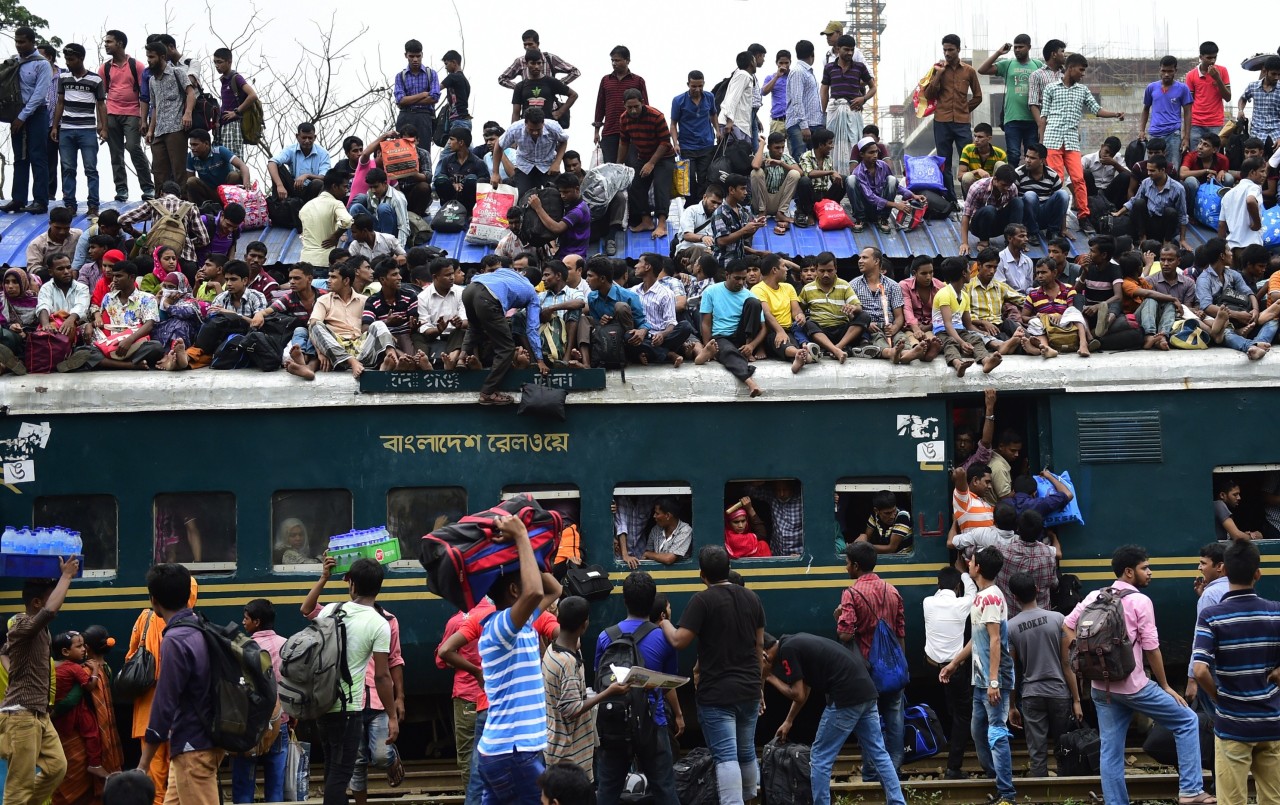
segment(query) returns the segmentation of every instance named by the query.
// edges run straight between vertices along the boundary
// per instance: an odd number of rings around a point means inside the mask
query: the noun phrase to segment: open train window
[[[852,543],[865,533],[869,541],[882,556],[913,556],[917,528],[913,522],[912,491],[909,479],[900,477],[872,477],[868,478],[841,478],[835,486],[836,520],[835,553],[843,560],[845,546]]]
[[[283,490],[272,495],[272,545],[273,569],[278,572],[315,572],[331,536],[346,533],[353,526],[351,493],[343,488],[322,490]]]
[[[683,482],[656,482],[652,483],[628,483],[615,486],[611,502],[614,525],[615,561],[623,561],[620,550],[622,544],[621,535],[625,534],[628,556],[639,561],[647,561],[668,565],[691,560],[693,551],[692,512],[692,488]]]
[[[153,498],[154,562],[179,562],[195,573],[226,572],[235,571],[237,554],[236,537],[236,503],[234,493],[185,492],[160,494]]]
[[[1280,540],[1280,464],[1261,464],[1257,465],[1228,465],[1216,467],[1213,472],[1212,507],[1215,532],[1219,540],[1233,538],[1242,532],[1254,539]]]
[[[32,523],[37,528],[59,526],[79,532],[83,543],[84,578],[107,578],[115,575],[118,565],[118,501],[112,495],[66,495],[37,497],[34,504]]]
[[[1023,474],[1036,474],[1043,468],[1053,466],[1047,442],[1042,445],[1036,397],[1030,395],[1000,394],[996,401],[992,432],[991,447],[995,453],[991,461],[996,492],[999,497],[1010,495],[1012,479]],[[977,449],[987,422],[984,395],[968,395],[954,402],[951,408],[952,443],[947,446],[946,457],[938,461],[960,467]]]
[[[444,525],[456,522],[467,513],[467,493],[463,487],[404,487],[389,490],[387,494],[387,530],[400,542],[401,560],[390,564],[394,568],[412,568],[421,567],[418,561],[419,547],[423,536]]]
[[[502,497],[504,501],[518,494],[526,493],[533,496],[544,509],[559,511],[563,519],[564,530],[561,536],[561,542],[556,562],[566,561],[571,558],[580,562],[593,561],[587,559],[583,550],[580,491],[575,484],[516,484],[504,486],[502,490]]]
[[[800,557],[804,552],[805,536],[803,510],[802,486],[798,478],[732,480],[725,485],[724,499],[725,513],[724,533],[726,547],[733,559],[773,557]]]

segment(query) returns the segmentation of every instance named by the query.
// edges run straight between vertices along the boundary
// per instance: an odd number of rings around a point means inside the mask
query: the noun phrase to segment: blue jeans
[[[933,131],[936,153],[945,158],[945,164],[943,169],[944,177],[944,193],[947,199],[954,201],[956,197],[952,183],[952,172],[955,161],[953,153],[957,156],[963,147],[973,142],[971,124],[942,122],[934,120]]]
[[[454,129],[460,128],[468,130],[472,130],[472,121],[469,119],[456,119],[450,121],[450,132]]]
[[[831,797],[830,792],[834,763],[844,743],[852,732],[857,735],[865,763],[869,761],[877,771],[883,786],[887,805],[906,805],[894,762],[885,746],[876,701],[868,701],[861,704],[847,707],[828,706],[824,709],[811,750],[811,785],[814,805],[830,805]]]
[[[1212,133],[1217,134],[1221,129],[1221,125],[1215,126],[1197,126],[1193,125],[1191,128],[1190,139],[1190,147],[1194,150],[1200,140],[1207,134]]]
[[[665,726],[658,727],[654,742],[649,746],[637,745],[629,749],[618,749],[597,747],[595,755],[595,771],[598,801],[602,803],[619,802],[633,758],[640,773],[645,775],[655,805],[680,805],[676,792],[670,735]]]
[[[716,772],[721,805],[742,805],[744,801],[755,797],[759,776],[755,747],[755,734],[760,702],[755,698],[727,707],[699,706],[699,715],[704,737],[716,763]]]
[[[1171,731],[1174,735],[1179,767],[1179,797],[1193,797],[1204,791],[1199,736],[1199,721],[1192,709],[1181,705],[1150,679],[1143,689],[1131,695],[1090,689],[1096,709],[1101,743],[1100,766],[1104,800],[1109,805],[1128,805],[1129,800],[1125,778],[1125,740],[1134,711],[1142,713]]]
[[[793,158],[798,161],[804,152],[810,150],[810,146],[804,142],[802,132],[802,127],[799,125],[794,125],[787,128],[786,132],[787,134],[790,152]],[[823,128],[823,126],[813,124],[810,128],[810,136]]]
[[[1027,191],[1022,197],[1024,208],[1022,221],[1027,228],[1029,236],[1036,237],[1043,231],[1062,232],[1064,219],[1070,200],[1070,193],[1065,189],[1058,189],[1047,200],[1043,200],[1033,191]]]
[[[363,720],[364,734],[355,768],[351,780],[350,787],[352,791],[367,791],[368,768],[372,767],[380,769],[388,769],[395,764],[398,754],[394,745],[387,744],[389,725],[387,713],[382,710],[366,709],[362,712]]]
[[[1270,344],[1274,341],[1280,320],[1274,320],[1264,325],[1253,338],[1247,338],[1236,333],[1234,329],[1229,327],[1224,334],[1224,345],[1242,352],[1246,352],[1255,344],[1261,343]]]
[[[1158,333],[1171,335],[1177,309],[1173,303],[1162,303],[1153,298],[1145,298],[1137,309],[1136,314],[1140,326],[1145,335],[1154,335]]]
[[[483,782],[483,805],[541,805],[541,797],[537,779],[545,769],[542,751],[530,752],[515,752],[499,755],[475,755],[480,758],[477,767],[477,775]]]
[[[487,709],[477,711],[475,722],[470,765],[469,782],[465,792],[464,805],[482,805],[484,786],[478,772],[479,757],[478,745],[487,717]]]
[[[877,701],[877,709],[883,732],[883,740],[895,771],[901,768],[905,752],[904,741],[904,704],[903,693],[899,692],[880,695]],[[863,782],[875,782],[881,779],[879,769],[872,759],[864,755],[861,770]]]
[[[971,733],[981,765],[986,770],[995,772],[998,795],[1003,799],[1016,800],[1016,791],[1013,780],[1009,730],[1007,724],[1010,706],[1010,689],[1002,689],[999,705],[990,704],[985,687],[975,686],[973,711],[971,723]],[[1106,804],[1112,805],[1109,796]]]
[[[981,208],[971,217],[969,231],[972,235],[980,240],[989,240],[996,237],[1002,237],[1006,226],[1011,223],[1022,223],[1025,219],[1023,198],[1015,195],[1009,204],[1001,209],[989,205]]]
[[[353,199],[348,208],[348,212],[353,216],[359,214],[370,214],[375,220],[375,227],[376,231],[398,237],[398,220],[394,208],[388,203],[384,202],[379,204],[375,213],[370,206],[368,194],[359,194]]]
[[[288,729],[282,729],[278,738],[266,755],[258,757],[232,756],[231,761],[233,803],[253,803],[255,793],[255,773],[258,762],[262,762],[264,766],[264,802],[283,802],[285,770],[288,753]]]
[[[865,223],[889,220],[893,209],[887,206],[878,209],[868,200],[859,186],[859,180],[851,176],[846,181],[846,194],[852,208],[854,220]],[[897,201],[898,189],[898,179],[894,176],[890,175],[880,196],[888,201]]]
[[[78,153],[83,164],[88,191],[87,200],[89,206],[96,207],[99,203],[99,176],[97,166],[99,144],[96,131],[91,129],[77,129],[73,130],[60,130],[59,135],[59,146],[63,179],[63,199],[69,206],[74,204],[76,193],[76,183],[77,173],[76,158]]]
[[[1178,165],[1180,166],[1182,153],[1181,146],[1181,131],[1160,135],[1153,135],[1148,137],[1148,142],[1155,140],[1164,142],[1166,146],[1166,154],[1171,166]],[[1193,137],[1190,145],[1193,150],[1196,146],[1198,140]],[[1176,169],[1172,171],[1176,176]]]
[[[14,157],[14,176],[11,195],[14,202],[27,205],[29,191],[36,204],[47,205],[49,198],[49,165],[48,161],[49,113],[46,107],[40,106],[30,115],[20,131],[12,136],[11,146]]]
[[[297,345],[305,356],[316,357],[316,351],[309,338],[307,329],[303,327],[299,327],[294,329],[290,342],[290,347]]]
[[[1038,144],[1038,127],[1035,121],[1019,121],[1005,121],[1003,125],[1008,163],[1015,168],[1021,164],[1021,158],[1027,145]]]

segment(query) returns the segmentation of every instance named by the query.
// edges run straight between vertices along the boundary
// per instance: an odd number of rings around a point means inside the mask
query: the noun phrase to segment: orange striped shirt
[[[980,496],[968,492],[962,493],[958,490],[953,490],[953,517],[957,524],[957,531],[962,532],[974,528],[994,526],[993,506]]]

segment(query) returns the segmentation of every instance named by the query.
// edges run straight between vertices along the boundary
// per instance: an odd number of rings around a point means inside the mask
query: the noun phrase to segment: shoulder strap
[[[155,616],[154,610],[148,610],[148,617],[144,623],[144,627],[142,635],[142,644],[139,648],[145,648],[146,639],[148,634],[151,623]]]
[[[632,634],[634,643],[638,646],[641,641],[651,633],[657,629],[657,625],[649,621],[645,621],[636,628]]]
[[[605,630],[606,634],[609,638],[611,644],[621,639],[623,633],[618,625],[614,625],[609,627]]]

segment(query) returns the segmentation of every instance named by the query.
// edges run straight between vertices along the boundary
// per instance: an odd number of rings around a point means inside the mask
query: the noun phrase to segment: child
[[[964,257],[950,257],[942,261],[937,271],[938,277],[945,285],[934,297],[932,316],[932,329],[942,342],[944,358],[955,370],[958,377],[963,377],[966,371],[976,360],[981,362],[984,373],[989,373],[1001,363],[1002,357],[999,353],[989,352],[980,336],[973,331],[970,319],[968,295],[963,289],[968,278],[967,263]]]
[[[764,524],[756,514],[749,497],[745,497],[735,502],[726,511],[725,547],[732,558],[761,558],[773,556],[766,538],[759,537],[747,524],[753,519],[759,527]]]
[[[151,805],[155,796],[155,784],[145,772],[137,769],[132,769],[112,776],[105,785],[102,796],[103,805]]]
[[[558,763],[547,768],[539,777],[537,781],[540,789],[542,805],[595,805],[595,793],[590,779],[580,767],[569,763]]]
[[[85,665],[96,680],[87,690],[92,700],[92,708],[96,718],[102,743],[102,758],[104,770],[111,776],[123,769],[123,757],[120,734],[116,721],[115,706],[111,684],[112,674],[106,658],[116,642],[103,625],[91,625],[82,632],[87,656]],[[101,795],[105,781],[100,779],[94,781],[95,793]]]
[[[107,774],[102,765],[102,745],[98,722],[89,702],[84,699],[89,688],[97,682],[98,677],[84,666],[88,651],[83,637],[79,632],[69,631],[57,635],[52,642],[52,650],[57,663],[55,675],[56,681],[54,725],[67,750],[66,741],[77,733],[82,740],[88,764],[87,770],[90,775],[105,779]],[[57,706],[68,698],[78,686],[81,699],[65,710]],[[73,762],[68,758],[68,775],[63,784],[72,783]]]

